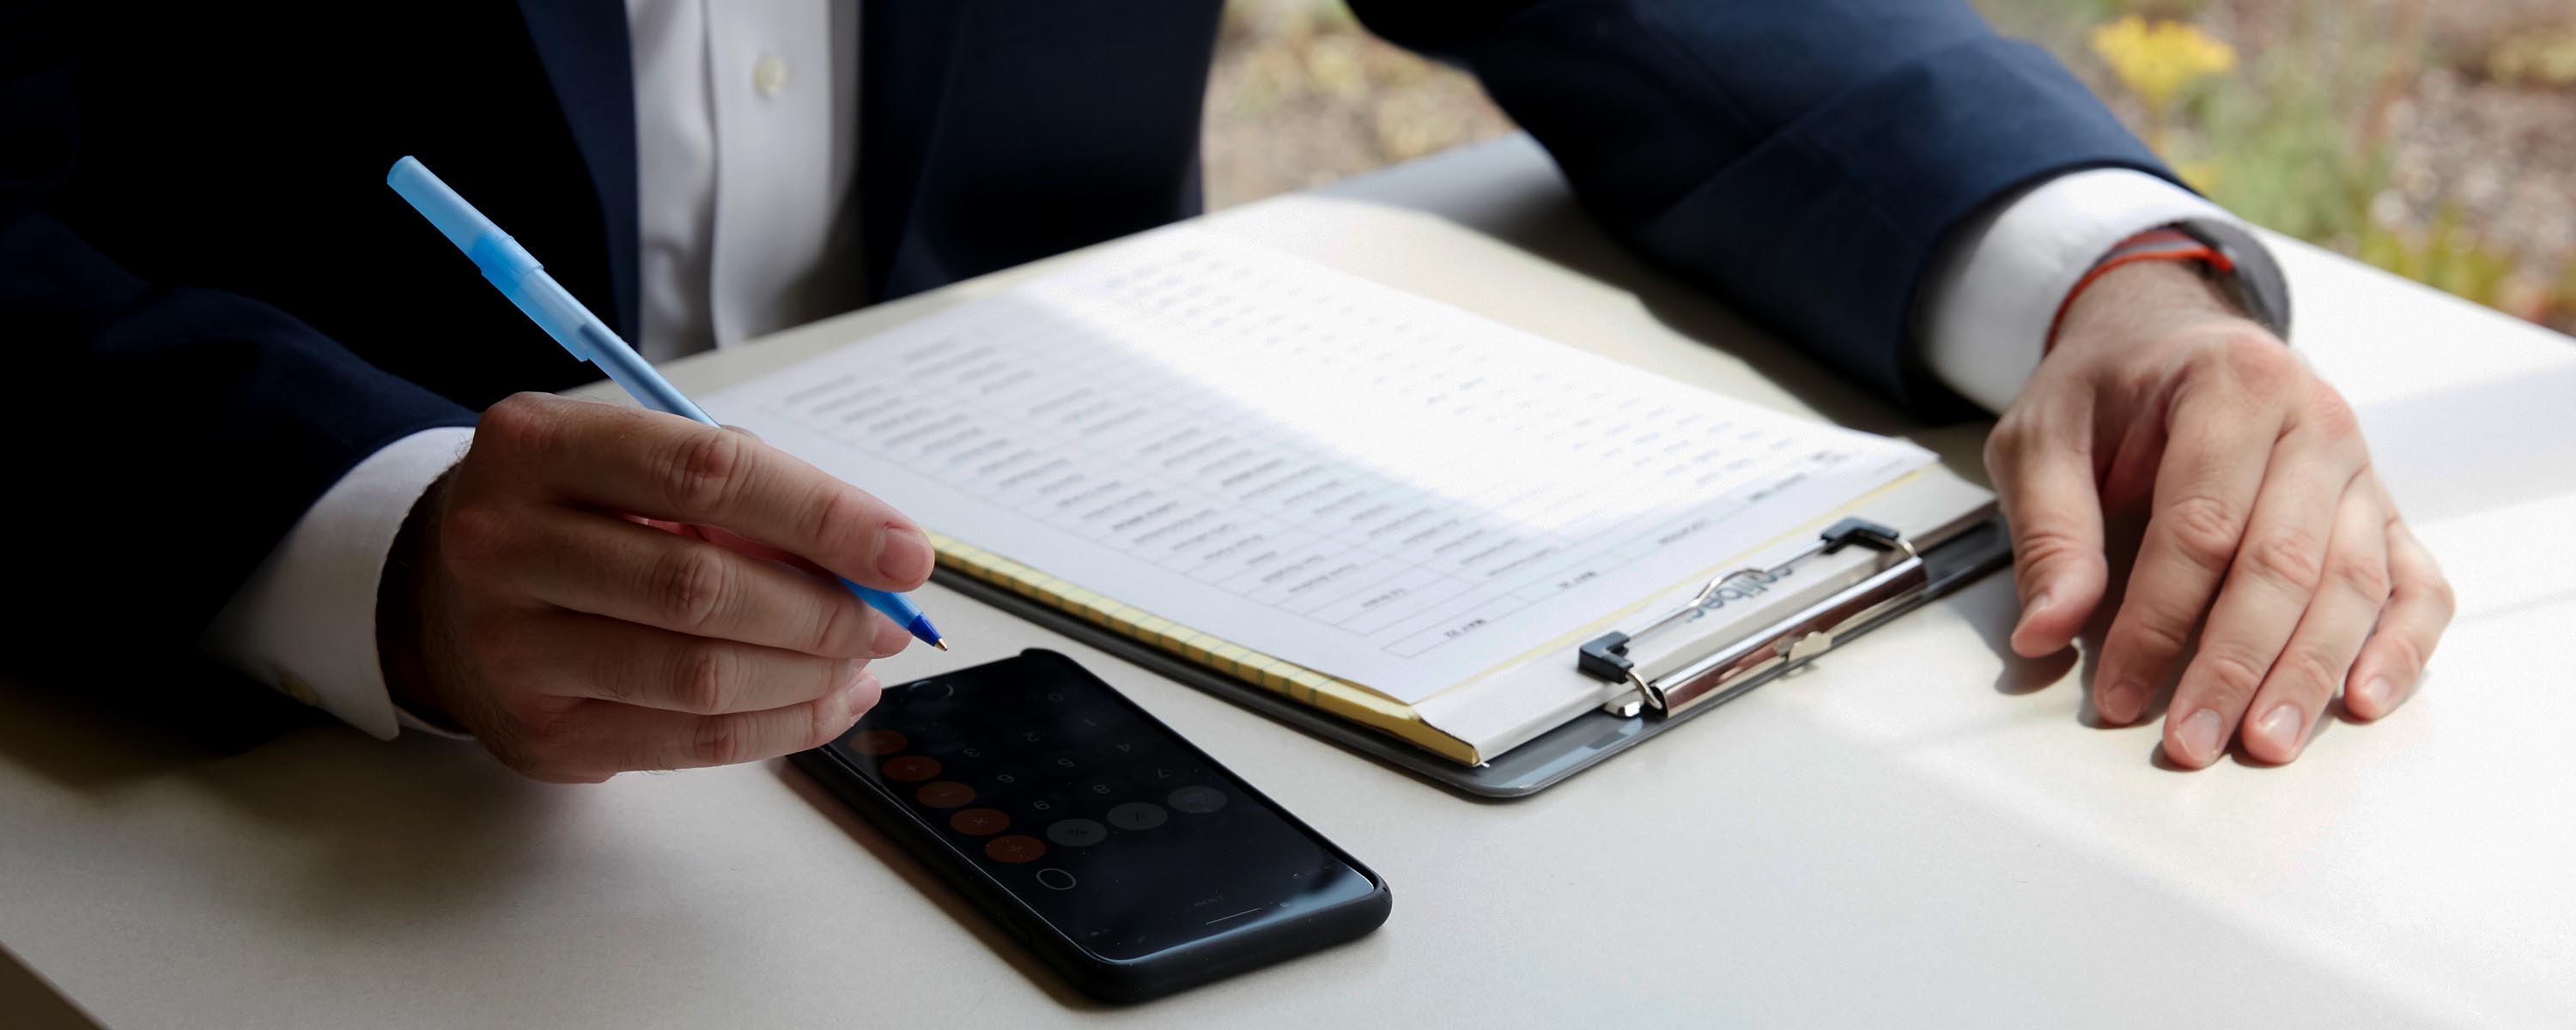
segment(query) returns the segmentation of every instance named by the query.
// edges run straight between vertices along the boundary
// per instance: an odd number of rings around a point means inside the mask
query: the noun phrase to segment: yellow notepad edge
[[[942,565],[1210,669],[1262,687],[1332,715],[1361,724],[1462,764],[1475,765],[1484,761],[1476,747],[1424,721],[1412,706],[1366,687],[1246,648],[1121,602],[992,551],[935,531],[928,532]],[[1688,575],[1598,619],[1434,693],[1432,698],[1467,687],[1497,673],[1566,649],[1641,611],[1658,598],[1741,565],[1744,560],[1774,550],[1915,483],[1931,465],[1905,473],[1803,525],[1785,531],[1730,558]]]
[[[1113,599],[990,550],[933,531],[928,533],[941,565],[1209,669],[1264,688],[1331,715],[1364,725],[1459,763],[1473,765],[1482,761],[1475,748],[1422,720],[1411,707],[1360,685],[1252,650]]]

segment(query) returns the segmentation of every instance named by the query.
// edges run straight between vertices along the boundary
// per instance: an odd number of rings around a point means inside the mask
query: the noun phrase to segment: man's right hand
[[[886,590],[911,590],[928,578],[935,555],[919,528],[884,503],[741,431],[716,429],[667,414],[523,393],[485,411],[466,457],[415,505],[380,587],[379,646],[394,695],[408,710],[462,726],[506,764],[536,779],[594,783],[621,771],[722,765],[816,747],[845,731],[879,696],[866,662],[901,651],[908,636],[821,571]],[[680,524],[677,533],[642,520]]]

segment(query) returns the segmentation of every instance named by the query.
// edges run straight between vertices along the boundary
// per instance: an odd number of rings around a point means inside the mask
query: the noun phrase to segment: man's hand
[[[874,703],[880,690],[866,662],[901,650],[907,634],[819,572],[890,590],[916,588],[930,573],[934,554],[924,534],[886,504],[746,434],[622,407],[522,393],[486,410],[467,455],[416,507],[387,571],[379,634],[390,684],[407,707],[459,723],[513,769],[544,780],[595,782],[623,770],[726,765],[814,747],[841,734]]]
[[[2365,720],[2385,716],[2411,693],[2453,612],[2452,594],[2429,552],[2409,533],[2378,480],[2348,404],[2267,331],[2233,313],[2192,270],[2148,262],[2107,272],[2072,305],[2051,351],[1989,439],[1985,458],[2011,525],[2022,614],[2011,643],[2025,657],[2066,648],[2106,598],[2105,514],[2146,516],[2137,558],[2097,663],[2093,701],[2105,722],[2128,723],[2141,717],[2200,627],[2197,652],[2183,671],[2165,717],[2162,748],[2179,765],[2196,769],[2214,762],[2241,730],[2247,753],[2269,763],[2295,759],[2340,685],[2348,712]]]

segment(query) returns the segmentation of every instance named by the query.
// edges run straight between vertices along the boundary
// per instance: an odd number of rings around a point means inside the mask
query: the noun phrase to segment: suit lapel
[[[968,0],[940,0],[929,3],[871,2],[861,4],[858,175],[861,241],[870,302],[892,299],[950,279],[936,258],[936,242],[922,238],[914,224],[926,172],[935,165],[966,28],[978,5]]]
[[[617,330],[630,337],[639,329],[637,145],[630,44],[623,0],[519,0],[519,7],[556,98],[592,180],[606,229]]]

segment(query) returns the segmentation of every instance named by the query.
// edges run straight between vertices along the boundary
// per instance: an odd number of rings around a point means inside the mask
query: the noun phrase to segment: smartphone
[[[880,701],[842,739],[790,758],[967,896],[1085,993],[1110,1002],[1145,1000],[1365,935],[1384,921],[1392,907],[1389,887],[1377,875],[1065,655],[1034,648],[1004,660],[887,688]]]

